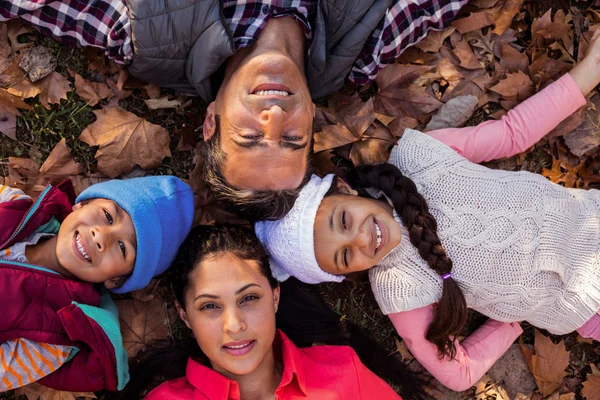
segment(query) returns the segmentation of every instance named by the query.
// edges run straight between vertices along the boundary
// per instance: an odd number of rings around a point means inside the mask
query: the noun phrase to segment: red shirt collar
[[[283,369],[281,381],[276,390],[276,395],[291,394],[307,396],[302,363],[302,351],[295,346],[280,330],[277,330],[273,346],[274,354],[277,359],[282,361],[283,365]],[[195,361],[190,358],[187,363],[186,372],[187,379],[197,390],[201,392],[209,399],[224,399],[231,400],[240,398],[240,391],[237,382],[230,380],[214,370]]]

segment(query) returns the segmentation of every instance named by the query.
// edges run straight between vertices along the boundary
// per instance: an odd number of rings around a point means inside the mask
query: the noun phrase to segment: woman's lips
[[[226,344],[222,346],[223,350],[224,350],[231,355],[236,356],[243,356],[249,353],[253,348],[256,342],[255,340],[244,340],[246,341],[231,342]]]

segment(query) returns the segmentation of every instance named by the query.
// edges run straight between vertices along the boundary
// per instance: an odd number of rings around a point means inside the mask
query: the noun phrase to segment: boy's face
[[[133,270],[136,254],[136,235],[134,226],[129,214],[113,201],[104,199],[94,199],[76,204],[72,211],[62,223],[58,234],[56,252],[58,260],[65,269],[81,280],[93,283],[104,282],[106,287],[110,289],[116,287],[121,278],[130,274]]]

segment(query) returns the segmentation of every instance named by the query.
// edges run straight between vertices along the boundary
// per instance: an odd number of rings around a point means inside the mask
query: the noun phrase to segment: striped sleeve
[[[79,350],[71,346],[52,345],[33,341],[26,339],[21,338],[5,342],[0,345],[0,392],[11,390],[28,384],[36,381],[50,374],[55,371],[71,358]]]
[[[4,185],[0,185],[0,202],[6,202],[16,200],[28,199],[28,200],[32,201],[31,197],[26,195],[24,192],[19,189],[12,188],[8,186]]]

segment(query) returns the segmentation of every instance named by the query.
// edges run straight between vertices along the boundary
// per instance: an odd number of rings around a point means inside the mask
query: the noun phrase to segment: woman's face
[[[317,261],[321,269],[335,275],[343,275],[368,269],[374,266],[387,254],[401,242],[401,226],[393,219],[392,208],[386,201],[370,199],[347,194],[334,194],[323,199],[317,211],[314,228],[315,252]]]
[[[242,260],[231,253],[206,258],[191,273],[189,279],[190,284],[185,295],[185,311],[179,310],[182,318],[192,330],[201,349],[209,359],[214,370],[232,379],[236,375],[246,375],[256,370],[267,357],[272,357],[272,346],[275,335],[275,315],[279,300],[279,288],[272,289],[267,279],[260,271],[258,263],[254,261]]]

